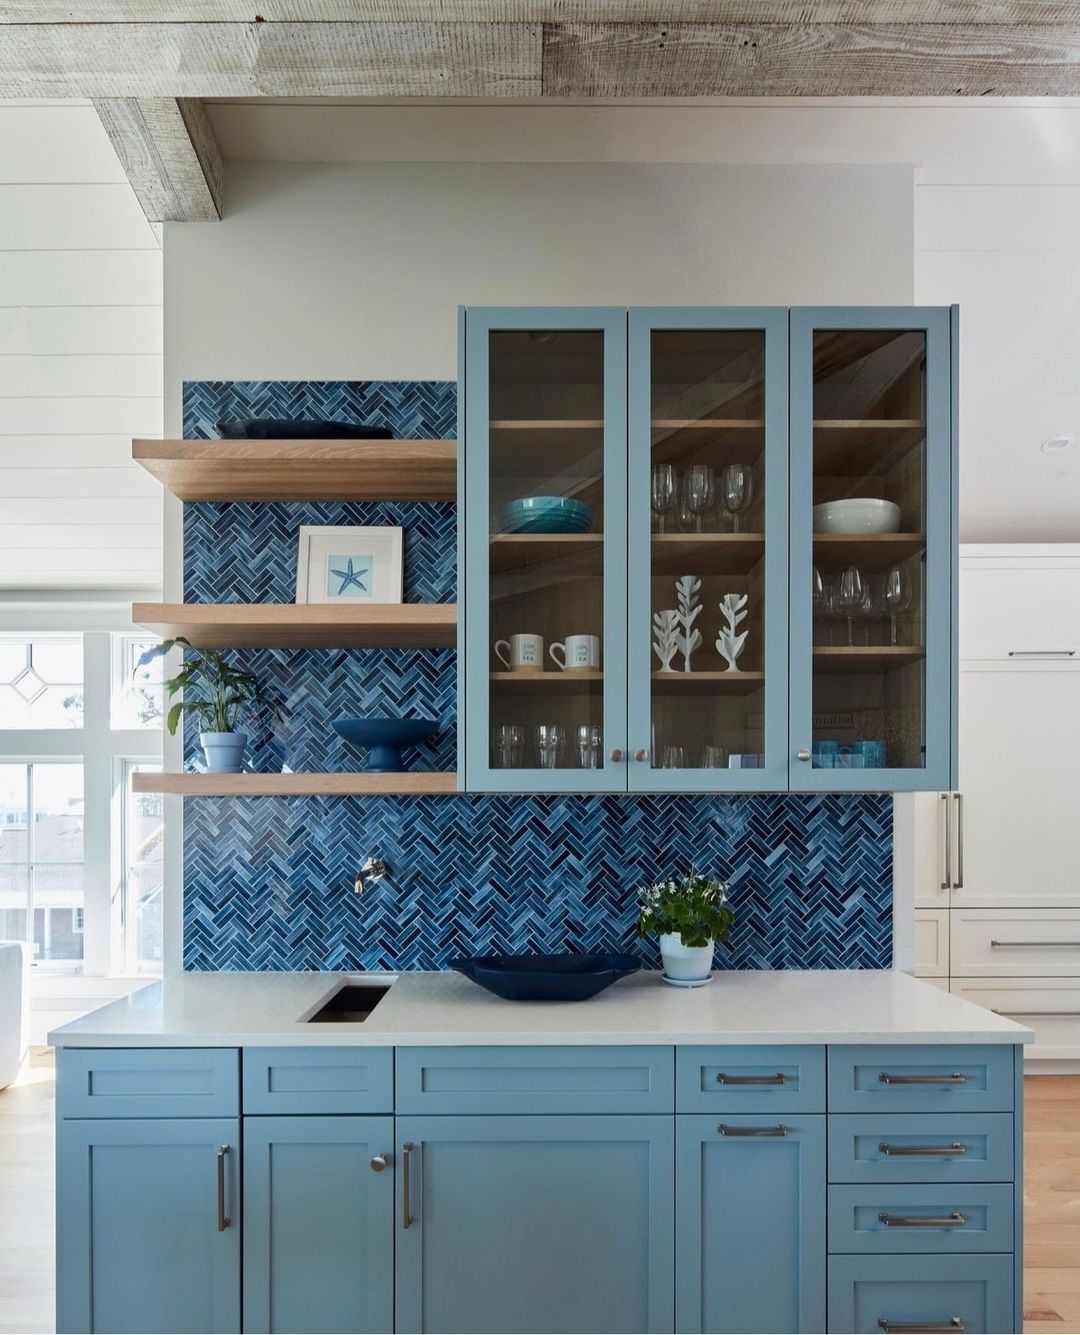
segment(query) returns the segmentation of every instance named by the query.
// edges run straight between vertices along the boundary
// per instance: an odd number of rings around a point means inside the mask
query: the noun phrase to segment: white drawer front
[[[1072,650],[1080,660],[1080,564],[1075,557],[1004,568],[966,562],[961,563],[959,643],[961,659],[1000,657],[1013,653]]]
[[[951,977],[1080,977],[1080,911],[1056,909],[952,909],[951,914]]]
[[[946,909],[917,909],[915,915],[915,975],[921,977],[942,977],[949,975],[949,944],[950,912]]]
[[[967,978],[953,981],[950,989],[953,994],[1021,1023],[1035,1031],[1035,1041],[1025,1046],[1025,1059],[1066,1060],[1080,1059],[1080,980],[1073,982],[1057,979],[1022,978],[1012,979],[982,978]]]

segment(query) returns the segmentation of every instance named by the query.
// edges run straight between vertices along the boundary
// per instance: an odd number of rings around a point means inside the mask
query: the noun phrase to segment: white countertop
[[[1033,1037],[1029,1029],[898,971],[719,971],[709,986],[691,991],[669,987],[656,972],[644,972],[620,982],[588,1002],[508,1002],[491,995],[457,973],[402,973],[364,1023],[304,1024],[303,1019],[346,978],[377,981],[387,975],[346,975],[327,973],[188,973],[157,982],[50,1033],[49,1042],[59,1047],[346,1045],[501,1045],[816,1043],[1025,1043]]]

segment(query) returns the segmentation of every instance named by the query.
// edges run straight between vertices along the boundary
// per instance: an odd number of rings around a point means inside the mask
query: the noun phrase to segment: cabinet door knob
[[[802,762],[808,762],[812,759],[811,750],[804,748],[797,751],[796,756],[797,759]]]
[[[649,751],[645,748],[637,748],[634,753],[634,759],[638,762],[646,762],[649,758]]]
[[[625,758],[625,754],[623,750],[615,747],[610,754],[611,761],[617,763],[623,762]]]
[[[380,1173],[385,1170],[387,1163],[385,1154],[380,1153],[372,1157],[370,1161],[370,1167],[373,1172]]]

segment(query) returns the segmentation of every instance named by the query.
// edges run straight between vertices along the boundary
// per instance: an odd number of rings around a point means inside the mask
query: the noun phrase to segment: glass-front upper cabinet
[[[952,726],[953,456],[952,358],[954,337],[948,309],[802,309],[791,311],[791,468],[790,787],[807,790],[931,789],[951,787]]]
[[[636,791],[782,790],[788,784],[787,685],[788,474],[787,469],[788,311],[784,309],[638,309],[630,311],[629,376],[629,788]]]
[[[459,462],[460,596],[465,602],[460,765],[469,789],[504,791],[611,791],[626,787],[626,313],[624,309],[504,309],[464,311],[464,410]]]

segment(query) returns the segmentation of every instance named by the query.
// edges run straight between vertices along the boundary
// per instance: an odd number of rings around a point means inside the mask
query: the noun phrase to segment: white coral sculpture
[[[720,610],[726,624],[721,629],[716,644],[716,649],[728,664],[726,671],[731,672],[741,671],[736,664],[736,660],[744,648],[748,632],[737,633],[739,624],[747,617],[746,607],[749,595],[729,593],[724,595],[720,602]]]
[[[702,610],[699,594],[701,587],[701,579],[692,575],[685,575],[676,580],[676,587],[678,606],[678,617],[681,630],[678,646],[684,657],[684,672],[691,672],[691,653],[702,644],[702,635],[700,630],[694,628],[694,623]]]
[[[653,648],[659,659],[661,665],[659,671],[666,673],[673,671],[671,663],[680,643],[679,628],[679,613],[673,609],[653,612]]]

